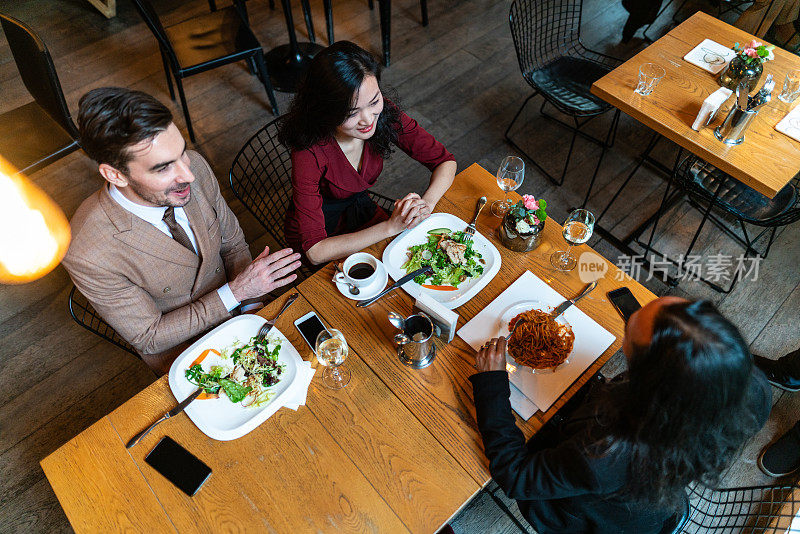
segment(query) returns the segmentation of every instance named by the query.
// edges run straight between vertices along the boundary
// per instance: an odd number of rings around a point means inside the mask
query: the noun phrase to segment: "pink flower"
[[[762,43],[755,40],[752,40],[747,46],[747,48],[751,49],[755,49],[763,45],[762,44]]]
[[[523,195],[523,203],[524,207],[528,210],[539,210],[539,204],[532,195]]]
[[[533,219],[533,225],[536,226],[540,224],[540,220],[534,214]]]
[[[745,55],[746,55],[752,58],[759,58],[758,54],[756,50],[752,48],[748,48],[744,50]]]

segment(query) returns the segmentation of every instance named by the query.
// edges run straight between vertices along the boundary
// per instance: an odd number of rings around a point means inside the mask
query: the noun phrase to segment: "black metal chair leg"
[[[422,21],[422,26],[424,27],[428,26],[429,21],[428,17],[427,0],[420,0],[421,17]]]
[[[175,95],[170,72],[170,67],[166,55],[163,50],[160,50],[162,58],[163,65],[168,86],[171,100],[174,101],[175,99]]]
[[[379,0],[380,23],[382,42],[384,66],[388,67],[390,63],[390,56],[391,44],[390,40],[391,26],[391,0]]]
[[[586,205],[589,199],[603,160],[607,150],[611,145],[608,144],[616,132],[616,125],[619,119],[620,110],[616,110],[612,119],[612,123],[606,138],[606,143],[604,143],[601,149],[601,153],[591,179],[583,202],[580,208],[585,208]],[[611,143],[613,146],[613,141]],[[615,198],[611,201],[615,200]]]
[[[374,8],[374,1],[372,0],[368,0],[368,8],[371,10],[375,9]]]
[[[332,0],[323,0],[323,4],[325,13],[327,34],[328,41],[329,45],[335,43],[334,36],[333,18],[332,7]]]
[[[264,85],[272,110],[273,115],[277,116],[279,115],[279,111],[273,88],[270,79],[266,63],[263,52],[258,52],[254,58],[258,73],[263,85]]]
[[[515,525],[519,529],[521,533],[526,534],[530,531],[519,521],[513,513],[503,501],[493,492],[483,487],[481,491],[482,491],[489,495],[490,497],[495,503],[506,515]]]
[[[315,35],[309,0],[301,0],[301,4],[306,26],[309,39],[310,43],[316,43]]]
[[[193,143],[197,143],[192,125],[190,116],[181,79],[177,75],[175,79],[182,107],[184,113],[186,124],[190,139]]]
[[[269,0],[269,7],[272,11],[273,10],[275,9],[275,5],[274,0]]]
[[[208,0],[210,11],[215,12],[217,9],[216,5],[215,0]]]

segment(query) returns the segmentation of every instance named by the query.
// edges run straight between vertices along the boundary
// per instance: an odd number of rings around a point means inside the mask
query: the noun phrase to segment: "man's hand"
[[[284,249],[269,255],[269,247],[265,247],[264,251],[233,280],[229,282],[229,286],[235,298],[240,302],[245,300],[259,297],[277,288],[292,282],[297,278],[297,274],[292,274],[300,265],[300,254],[293,253],[292,249]]]
[[[506,350],[506,340],[503,336],[499,338],[494,338],[483,345],[476,355],[476,362],[475,367],[480,372],[502,370],[506,370],[506,360],[505,356]]]

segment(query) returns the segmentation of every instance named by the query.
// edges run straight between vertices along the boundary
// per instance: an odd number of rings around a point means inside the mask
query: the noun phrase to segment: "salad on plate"
[[[204,390],[197,399],[214,399],[224,395],[233,403],[240,403],[245,407],[260,407],[267,403],[272,397],[271,387],[279,382],[285,365],[277,362],[281,347],[280,339],[268,335],[259,341],[255,335],[246,343],[238,341],[221,351],[214,349],[206,349],[190,365],[185,374],[188,381]],[[203,363],[210,355],[212,363],[204,368]]]
[[[476,278],[482,274],[484,270],[485,261],[480,253],[474,250],[472,240],[468,240],[466,234],[462,231],[453,231],[447,228],[438,228],[427,231],[427,241],[410,247],[407,253],[409,259],[401,267],[408,273],[429,264],[433,269],[433,273],[428,275],[423,274],[413,280],[426,289],[449,291],[457,290],[460,284]]]

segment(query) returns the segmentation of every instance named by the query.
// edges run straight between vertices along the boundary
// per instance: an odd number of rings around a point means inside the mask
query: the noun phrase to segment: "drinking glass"
[[[786,75],[782,90],[778,97],[783,103],[792,103],[800,94],[800,69],[791,69]]]
[[[665,70],[659,65],[652,63],[646,63],[641,65],[639,71],[639,80],[635,92],[641,95],[648,95],[652,93],[658,83],[665,75]]]
[[[322,376],[322,380],[325,385],[332,389],[340,389],[344,387],[349,383],[351,376],[351,372],[344,363],[348,354],[348,345],[343,335],[340,331],[333,329],[328,329],[320,332],[317,337],[315,344],[315,350],[318,362],[325,367]]]
[[[508,211],[511,206],[508,200],[508,192],[516,190],[522,183],[524,179],[524,171],[525,167],[524,162],[521,158],[513,156],[506,156],[502,162],[497,172],[496,178],[498,185],[506,194],[503,201],[498,200],[493,202],[491,208],[492,213],[498,217],[503,217]]]
[[[550,261],[552,266],[558,270],[567,272],[573,270],[577,263],[577,259],[570,254],[572,246],[582,244],[588,241],[592,235],[595,222],[595,216],[590,212],[583,209],[577,209],[571,212],[564,224],[563,233],[563,237],[567,242],[568,246],[566,250],[558,250],[551,255]]]

